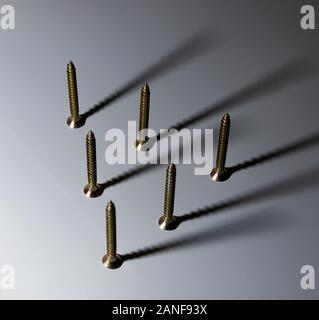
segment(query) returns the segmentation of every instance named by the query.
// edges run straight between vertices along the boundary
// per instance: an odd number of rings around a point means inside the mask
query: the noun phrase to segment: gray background
[[[311,263],[319,271],[318,239],[318,148],[314,146],[236,173],[227,183],[215,184],[207,176],[193,176],[193,165],[177,165],[176,214],[184,214],[202,207],[268,188],[268,195],[196,220],[183,223],[176,231],[170,233],[159,230],[157,221],[162,212],[165,174],[166,166],[160,166],[110,187],[99,199],[85,199],[82,190],[86,182],[85,137],[89,129],[94,130],[97,139],[98,179],[105,181],[133,167],[124,165],[110,166],[105,163],[105,131],[111,128],[127,129],[127,120],[137,120],[140,82],[88,119],[85,127],[72,131],[64,124],[69,112],[66,79],[66,64],[72,58],[77,68],[80,110],[84,112],[125,86],[137,77],[138,82],[148,81],[151,89],[151,105],[150,126],[155,129],[166,128],[204,110],[220,107],[189,127],[218,129],[221,115],[228,110],[233,119],[227,163],[233,165],[318,132],[318,101],[319,95],[317,66],[319,30],[303,31],[300,27],[300,8],[304,1],[238,1],[233,0],[197,1],[140,1],[118,0],[16,1],[6,0],[0,4],[14,4],[16,11],[16,31],[0,31],[1,101],[0,134],[1,138],[0,265],[9,264],[16,268],[16,290],[0,292],[0,298],[83,299],[127,299],[304,298],[319,298],[319,289],[305,291],[300,288],[300,267]],[[105,205],[111,198],[117,207],[118,237],[118,251],[123,254],[150,246],[182,239],[181,243],[170,250],[127,261],[119,270],[105,270],[100,262],[105,251],[104,216]],[[174,59],[170,56],[154,72],[144,73],[180,47]],[[319,9],[317,1],[306,1],[313,4]]]

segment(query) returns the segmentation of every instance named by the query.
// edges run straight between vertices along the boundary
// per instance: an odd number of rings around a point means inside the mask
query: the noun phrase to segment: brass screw
[[[116,253],[117,248],[116,247],[116,214],[115,207],[112,201],[109,201],[106,208],[106,243],[107,253],[103,256],[102,261],[103,265],[108,268],[113,269],[119,268],[122,264],[123,263],[123,259],[120,255]]]
[[[230,127],[230,117],[228,113],[225,113],[221,121],[220,128],[219,138],[218,149],[216,160],[216,167],[212,170],[210,175],[213,180],[217,182],[225,181],[226,180],[230,177],[231,173],[225,166],[226,160],[227,150],[229,137]]]
[[[165,193],[164,208],[164,212],[163,216],[160,217],[159,221],[159,225],[161,229],[166,230],[173,230],[177,228],[179,224],[179,222],[177,218],[173,215],[174,207],[175,194],[176,180],[176,169],[175,164],[169,164],[167,168],[166,177]]]
[[[67,66],[67,76],[68,84],[69,100],[71,116],[67,118],[67,125],[71,128],[78,128],[83,126],[85,122],[85,118],[79,115],[78,96],[77,86],[76,71],[75,67],[72,61],[70,61]]]
[[[86,144],[87,162],[87,166],[88,184],[84,187],[84,192],[87,197],[94,198],[99,196],[103,193],[103,189],[97,182],[96,156],[96,143],[94,133],[90,130],[87,135],[86,138]]]
[[[139,126],[139,132],[137,138],[135,142],[135,146],[138,151],[146,151],[148,150],[146,146],[143,145],[150,139],[145,135],[145,130],[148,129],[149,121],[149,117],[150,95],[150,91],[149,87],[147,83],[145,83],[142,88],[141,90],[140,101],[140,105]]]

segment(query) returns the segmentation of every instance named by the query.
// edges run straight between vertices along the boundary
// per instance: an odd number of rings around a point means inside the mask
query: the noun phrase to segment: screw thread
[[[175,164],[169,164],[167,169],[166,178],[165,192],[164,209],[164,216],[166,220],[169,220],[173,218],[174,202],[175,195],[176,175],[176,169]]]
[[[221,121],[220,128],[219,137],[218,150],[216,160],[216,168],[220,169],[224,168],[226,161],[228,143],[230,128],[230,117],[228,113],[225,113]]]
[[[94,133],[90,130],[87,135],[86,140],[87,163],[88,184],[92,187],[96,186],[97,180],[96,157],[96,143]]]
[[[106,238],[107,254],[111,256],[115,256],[116,254],[116,222],[115,207],[112,201],[109,201],[106,208]]]
[[[74,65],[72,61],[70,61],[67,66],[67,79],[68,83],[69,101],[70,106],[71,118],[74,119],[78,118],[79,114],[78,98],[77,83],[76,74],[76,70]]]
[[[140,105],[139,126],[139,131],[138,140],[141,141],[145,141],[146,136],[144,132],[140,132],[148,128],[149,116],[150,95],[150,91],[149,87],[147,83],[145,83],[141,90],[140,101]]]

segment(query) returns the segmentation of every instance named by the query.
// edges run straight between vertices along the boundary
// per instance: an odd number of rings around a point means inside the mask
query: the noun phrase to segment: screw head
[[[101,196],[103,192],[103,187],[102,189],[101,185],[97,184],[94,186],[93,187],[88,184],[84,188],[84,193],[86,197],[91,198],[95,198]]]
[[[218,182],[220,182],[228,180],[231,175],[231,173],[229,169],[225,168],[213,168],[213,169],[210,174],[211,177],[213,181]]]
[[[109,255],[107,254],[103,256],[102,261],[103,265],[107,268],[114,269],[118,268],[122,265],[124,261],[122,257],[118,254],[114,255]]]
[[[149,144],[147,143],[149,140],[149,139],[147,136],[144,141],[141,141],[137,139],[134,144],[136,149],[139,151],[145,152],[149,150],[150,148],[149,149]]]
[[[80,116],[76,117],[78,118],[73,119],[72,116],[68,117],[66,122],[69,127],[73,129],[82,127],[85,123],[85,118]]]
[[[168,231],[174,230],[179,226],[179,222],[176,217],[173,216],[171,219],[166,219],[165,216],[161,216],[158,223],[160,228],[160,229]]]

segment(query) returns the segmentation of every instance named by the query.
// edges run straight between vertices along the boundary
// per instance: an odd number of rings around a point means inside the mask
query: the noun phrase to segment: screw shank
[[[115,208],[114,203],[110,201],[107,206],[106,209],[106,222],[107,246],[107,254],[110,256],[115,256],[116,254],[116,221]]]
[[[175,164],[170,164],[167,169],[166,180],[165,192],[164,209],[164,215],[165,219],[171,220],[173,216],[174,206],[175,195],[176,177],[176,169]]]
[[[87,166],[88,182],[89,186],[94,187],[96,186],[97,180],[96,158],[96,144],[95,137],[92,131],[89,131],[86,138],[86,142],[87,160]]]
[[[221,121],[220,129],[219,138],[218,150],[216,160],[216,167],[220,169],[224,168],[225,167],[226,159],[228,144],[230,128],[230,118],[227,112],[223,117]]]
[[[77,85],[76,74],[76,70],[74,65],[73,62],[69,62],[68,66],[67,67],[67,76],[68,86],[69,100],[71,116],[72,119],[75,120],[79,117],[78,95]]]
[[[146,83],[142,88],[141,90],[140,103],[140,107],[139,126],[139,133],[138,137],[139,141],[144,141],[146,137],[145,138],[145,133],[141,132],[143,130],[147,129],[149,124],[149,116],[150,96],[150,91],[149,87]]]

